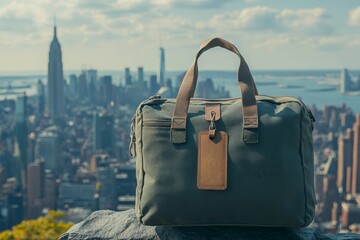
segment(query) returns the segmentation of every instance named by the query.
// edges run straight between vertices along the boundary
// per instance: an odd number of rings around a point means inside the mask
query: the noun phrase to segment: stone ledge
[[[319,239],[323,240],[342,239],[360,239],[360,235],[356,234],[323,234],[318,230],[310,228],[297,229],[287,228],[242,227],[174,227],[160,226],[156,227],[143,225],[136,219],[134,209],[121,212],[116,212],[107,210],[97,211],[93,213],[83,221],[75,225],[62,235],[59,240],[96,240],[125,239],[136,240],[163,239],[179,240],[226,239],[247,239],[276,240]]]

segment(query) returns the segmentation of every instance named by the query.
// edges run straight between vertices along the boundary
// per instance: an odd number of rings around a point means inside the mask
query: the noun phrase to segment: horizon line
[[[317,68],[319,69],[312,68],[308,69],[304,68],[293,69],[291,68],[286,68],[282,69],[254,69],[250,71],[252,72],[269,71],[339,71],[343,69],[345,68]],[[0,71],[0,75],[26,74],[32,73],[34,74],[38,74],[43,72],[46,76],[48,70],[21,70],[19,71]],[[82,71],[91,70],[96,70],[99,72],[124,72],[124,70],[120,69],[103,69],[91,68],[88,68],[84,69],[76,69],[64,70],[64,73],[68,73],[77,72],[81,73]],[[202,71],[211,72],[235,72],[238,70],[224,69],[203,69],[199,71],[201,73]],[[166,72],[184,72],[187,70],[168,70]],[[344,67],[350,71],[360,71],[360,67],[359,69],[353,69]],[[146,70],[143,72],[157,72],[157,70],[156,70],[150,69],[152,70]],[[133,68],[133,70],[132,71],[130,67],[130,72],[136,72],[138,68]]]

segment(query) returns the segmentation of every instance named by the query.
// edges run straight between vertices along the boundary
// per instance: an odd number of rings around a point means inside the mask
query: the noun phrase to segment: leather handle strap
[[[202,53],[209,49],[219,46],[237,54],[240,59],[240,64],[238,72],[238,82],[241,90],[243,107],[242,109],[243,113],[243,138],[245,143],[257,143],[258,141],[257,131],[258,127],[258,114],[255,95],[257,92],[253,78],[246,62],[236,47],[229,42],[220,38],[216,37],[207,40],[203,42],[199,50],[193,63],[188,70],[184,77],[177,96],[171,124],[171,143],[186,143],[186,124],[187,114],[190,102],[190,98],[194,95],[198,73],[198,69],[197,62]]]
[[[239,51],[236,47],[236,46],[227,41],[227,40],[219,38],[213,38],[206,40],[202,43],[194,61],[193,65],[189,68],[195,67],[193,77],[194,85],[193,83],[193,88],[191,91],[191,98],[193,98],[194,97],[195,89],[197,83],[198,75],[198,65],[197,63],[200,56],[206,51],[217,46],[222,47],[234,53],[240,58],[241,62],[245,62],[247,69],[249,69],[247,65],[247,64]],[[258,91],[255,82],[251,73],[249,71],[249,76],[251,81],[253,84],[254,94],[258,96]],[[219,41],[218,40],[224,45],[216,45],[215,41]],[[183,80],[186,80],[186,75],[185,75]],[[240,67],[239,70],[240,72]]]

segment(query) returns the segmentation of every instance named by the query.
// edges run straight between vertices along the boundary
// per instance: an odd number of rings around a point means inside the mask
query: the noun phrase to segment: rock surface
[[[136,219],[134,210],[129,210],[121,212],[117,212],[106,210],[102,210],[93,213],[83,221],[75,225],[60,237],[60,240],[94,240],[127,239],[150,240],[163,239],[178,240],[182,239],[189,240],[194,239],[198,240],[219,239],[239,239],[286,240],[309,239],[320,239],[324,240],[341,239],[360,239],[360,235],[356,234],[323,234],[318,230],[310,228],[297,229],[285,228],[241,227],[190,227],[144,226]]]

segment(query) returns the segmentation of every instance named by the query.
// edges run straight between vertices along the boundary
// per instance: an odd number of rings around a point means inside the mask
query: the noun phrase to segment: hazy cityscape
[[[35,82],[27,82],[27,77],[0,76],[0,232],[8,229],[26,219],[34,219],[45,214],[50,210],[58,210],[64,212],[68,221],[79,222],[95,210],[106,209],[122,211],[134,207],[136,182],[135,173],[135,159],[129,156],[131,133],[130,125],[135,110],[140,103],[152,96],[159,95],[164,98],[175,98],[184,75],[184,71],[174,72],[166,71],[167,56],[165,47],[159,46],[157,60],[158,72],[146,71],[146,66],[140,66],[136,69],[118,69],[118,75],[102,74],[96,68],[89,68],[66,75],[63,67],[62,50],[56,26],[54,26],[48,57],[47,73],[43,73]],[[360,72],[345,69],[324,71],[294,72],[278,71],[265,76],[264,72],[256,72],[255,77],[260,91],[270,95],[269,90],[277,88],[279,94],[285,93],[303,98],[311,96],[303,101],[308,104],[316,120],[313,135],[315,151],[315,177],[317,204],[316,216],[310,227],[320,228],[324,232],[360,232]],[[207,98],[223,98],[236,97],[234,93],[239,92],[232,74],[213,71],[200,78],[196,90],[196,97]]]
[[[101,209],[124,210],[134,207],[136,182],[135,175],[135,159],[129,158],[130,128],[131,119],[139,103],[153,95],[160,94],[164,97],[175,97],[183,76],[179,74],[174,87],[171,79],[165,79],[165,50],[160,47],[160,69],[158,75],[150,75],[149,79],[144,79],[144,67],[139,67],[136,74],[132,75],[129,68],[124,69],[124,85],[113,84],[111,75],[99,76],[96,69],[85,70],[77,74],[71,74],[68,79],[64,79],[61,47],[57,37],[57,30],[54,26],[54,35],[50,45],[47,82],[39,79],[36,85],[36,93],[28,97],[25,93],[32,87],[27,84],[9,85],[3,88],[4,99],[0,101],[1,120],[0,161],[0,230],[8,229],[26,219],[34,219],[53,209],[64,211],[68,220],[75,222],[82,220],[93,211]],[[230,94],[223,88],[215,88],[212,79],[207,79],[198,83],[198,96],[224,98]],[[7,96],[17,96],[14,99]]]

